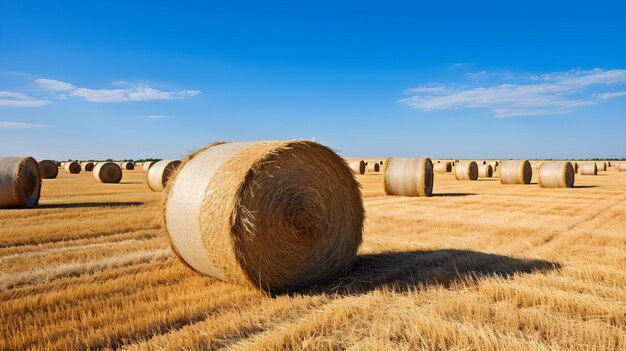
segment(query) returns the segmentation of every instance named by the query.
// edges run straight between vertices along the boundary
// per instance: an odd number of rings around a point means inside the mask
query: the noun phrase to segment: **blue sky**
[[[430,2],[390,1],[366,4],[359,2],[209,2],[205,4],[162,2],[9,1],[0,0],[0,154],[5,155],[32,155],[39,159],[140,158],[144,157],[177,158],[216,140],[315,139],[345,155],[366,157],[551,158],[626,157],[626,7],[625,1],[576,2]]]

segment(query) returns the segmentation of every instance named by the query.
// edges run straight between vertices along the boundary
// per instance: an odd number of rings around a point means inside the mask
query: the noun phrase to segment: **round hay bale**
[[[606,163],[604,162],[595,162],[595,163],[597,167],[597,171],[606,171]]]
[[[618,168],[620,172],[626,172],[626,162],[620,162],[618,163],[617,164],[617,168]]]
[[[583,175],[597,175],[598,171],[597,163],[591,162],[586,162],[588,163],[584,163],[580,169],[580,174]]]
[[[123,162],[121,166],[122,170],[134,170],[135,166],[133,162]]]
[[[69,173],[73,174],[77,174],[81,172],[81,167],[79,163],[77,162],[66,162],[64,165],[64,170]]]
[[[574,170],[574,173],[578,173],[579,171],[579,166],[577,162],[571,162]]]
[[[474,161],[459,161],[455,168],[455,175],[457,180],[476,180],[478,177],[478,164]]]
[[[509,160],[503,161],[500,165],[500,180],[501,184],[529,184],[532,179],[532,168],[530,162],[526,160]]]
[[[49,179],[53,179],[57,177],[58,175],[58,166],[57,166],[55,161],[49,160],[41,160],[38,165],[40,172],[42,178]]]
[[[570,162],[544,162],[539,169],[538,182],[540,187],[545,188],[570,188],[574,186],[575,176],[574,168]]]
[[[41,191],[41,174],[37,161],[31,157],[0,157],[0,208],[32,208],[38,205]]]
[[[611,162],[609,161],[607,161],[606,164],[607,167],[611,167]]]
[[[147,161],[142,164],[142,170],[144,173],[148,173],[150,168],[155,162],[156,161]]]
[[[96,165],[92,162],[82,162],[81,165],[82,171],[89,172],[93,171],[93,169],[95,166]]]
[[[171,174],[172,174],[181,163],[181,161],[177,160],[163,160],[155,163],[149,170],[147,177],[149,187],[155,192],[159,192],[163,191]]]
[[[438,173],[448,173],[452,171],[452,166],[451,162],[441,162],[443,163],[438,163],[433,166],[433,170]]]
[[[117,164],[112,162],[101,162],[96,165],[93,169],[92,173],[93,177],[97,182],[102,183],[119,183],[122,178],[122,171],[121,167]]]
[[[288,291],[326,280],[349,269],[362,239],[364,211],[359,184],[344,160],[328,148],[311,141],[262,141],[250,142],[217,143],[197,152],[184,161],[165,188],[164,220],[174,251],[190,266],[200,272],[219,279],[247,284],[271,292]]]
[[[415,159],[413,158],[391,158],[387,160],[387,164],[384,175],[384,187],[386,195],[407,196],[416,196],[427,197],[432,196],[432,192],[434,180],[433,166],[432,161],[428,158]]]
[[[350,161],[348,164],[352,171],[356,174],[364,174],[366,170],[366,166],[367,164],[365,161],[361,160],[353,160],[355,161]]]
[[[478,166],[478,176],[480,177],[487,178],[491,178],[493,175],[493,169],[491,165],[492,164],[484,164]]]
[[[380,170],[380,164],[377,162],[368,162],[367,165],[367,171],[370,172],[379,172]]]

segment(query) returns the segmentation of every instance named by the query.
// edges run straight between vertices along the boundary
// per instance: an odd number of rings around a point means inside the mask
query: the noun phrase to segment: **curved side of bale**
[[[144,173],[148,173],[151,166],[152,167],[156,162],[154,161],[147,161],[142,164],[142,170]]]
[[[436,163],[438,164],[433,165],[433,170],[438,173],[448,173],[452,171],[452,166],[451,162],[443,161],[445,162]]]
[[[617,162],[617,167],[620,172],[626,172],[626,162],[619,162],[618,164]]]
[[[0,157],[0,208],[32,208],[38,205],[40,197],[42,179],[38,163],[33,157]]]
[[[487,178],[491,178],[493,175],[493,169],[491,165],[492,164],[484,164],[478,166],[478,176],[480,177]]]
[[[135,166],[133,162],[123,162],[121,166],[122,169],[125,170],[134,170]]]
[[[380,164],[377,162],[368,162],[367,165],[367,171],[370,172],[379,172],[380,170]]]
[[[366,170],[366,165],[367,163],[363,160],[352,160],[354,161],[349,161],[348,164],[352,171],[356,174],[364,174]]]
[[[386,163],[386,167],[384,175],[384,187],[386,195],[407,196],[418,196],[427,197],[432,196],[432,192],[434,181],[433,165],[431,160],[428,158],[415,159],[411,158],[389,158]]]
[[[583,175],[597,175],[598,171],[597,164],[593,162],[587,162],[582,165],[580,169],[580,174]]]
[[[93,169],[95,165],[93,162],[82,162],[81,165],[82,171],[90,172],[94,170]]]
[[[122,171],[121,167],[117,164],[112,162],[101,162],[96,165],[93,169],[92,173],[93,177],[97,182],[102,183],[119,183],[122,178]]]
[[[540,187],[545,188],[570,188],[574,186],[575,176],[574,168],[570,162],[544,162],[539,170],[538,182]]]
[[[597,169],[597,171],[606,171],[606,163],[604,162],[595,162]]]
[[[508,160],[502,162],[500,166],[500,180],[501,184],[529,184],[532,179],[532,168],[530,162],[527,160]]]
[[[181,163],[181,161],[177,160],[163,160],[155,163],[149,170],[147,177],[148,182],[148,186],[155,192],[159,192],[164,190],[169,178]]]
[[[457,180],[478,180],[478,164],[474,161],[459,161],[455,168],[455,176]]]
[[[69,173],[72,174],[77,174],[81,172],[81,167],[79,163],[77,162],[66,162],[64,165],[64,170]]]
[[[38,165],[40,172],[42,178],[47,179],[53,179],[57,177],[58,175],[58,166],[57,166],[55,161],[49,160],[41,160]]]
[[[310,141],[262,141],[214,144],[191,155],[176,171],[166,187],[164,197],[164,222],[174,250],[189,266],[200,272],[224,280],[246,284],[271,292],[287,291],[329,279],[349,269],[362,239],[364,211],[360,188],[353,173],[344,160],[328,148]]]

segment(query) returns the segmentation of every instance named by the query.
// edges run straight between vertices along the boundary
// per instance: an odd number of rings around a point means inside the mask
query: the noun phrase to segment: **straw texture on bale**
[[[587,162],[582,165],[580,169],[580,174],[583,175],[597,175],[598,172],[598,168],[596,163],[592,162]]]
[[[493,169],[491,164],[484,164],[478,166],[478,173],[479,177],[487,178],[491,178],[493,175]]]
[[[625,172],[626,170],[626,162],[620,162],[616,164],[616,166],[620,172]]]
[[[455,176],[457,180],[476,180],[478,177],[478,164],[474,161],[460,161],[455,168]]]
[[[434,180],[433,166],[432,161],[428,158],[415,159],[413,158],[391,158],[387,160],[384,176],[384,187],[386,195],[407,196],[418,196],[427,197],[432,196],[432,192]]]
[[[41,176],[38,163],[31,157],[0,157],[0,208],[31,208],[37,206],[39,201],[41,190]]]
[[[370,172],[379,172],[380,170],[380,164],[377,162],[368,162],[367,165],[367,171]]]
[[[133,162],[124,162],[121,164],[121,168],[124,170],[134,170],[135,166]]]
[[[538,183],[541,188],[570,188],[574,186],[575,176],[574,168],[570,162],[544,162],[539,169],[538,178]]]
[[[361,160],[353,160],[348,163],[348,164],[352,171],[356,174],[364,174],[366,170],[366,166],[367,164],[365,161]]]
[[[81,165],[82,171],[90,172],[94,170],[93,169],[95,165],[93,162],[82,162]]]
[[[142,164],[142,171],[147,174],[150,168],[155,162],[156,161],[147,161]]]
[[[447,162],[445,161],[436,164],[433,166],[433,170],[438,173],[448,173],[452,171],[452,166],[451,162]]]
[[[64,165],[64,170],[69,173],[73,174],[77,174],[81,172],[81,167],[79,163],[77,162],[66,162]]]
[[[499,168],[500,169],[499,174],[501,184],[530,184],[532,177],[532,168],[530,162],[527,160],[508,160],[506,161],[502,161]]]
[[[147,176],[148,184],[151,189],[156,192],[163,191],[166,185],[168,180],[171,175],[182,162],[178,160],[163,160],[155,163],[150,169]]]
[[[102,183],[119,183],[122,178],[122,171],[121,167],[117,164],[112,162],[101,162],[96,165],[93,169],[92,173],[93,177],[97,182]]]
[[[167,184],[165,191],[164,220],[174,251],[190,266],[200,272],[219,279],[247,284],[271,292],[288,291],[328,279],[349,269],[362,239],[364,211],[360,188],[353,173],[344,160],[328,148],[311,141],[261,141],[251,142],[217,143],[197,152],[184,161]]]
[[[604,162],[595,162],[595,163],[597,167],[597,171],[606,171],[606,163]]]
[[[38,163],[40,173],[42,178],[49,179],[53,179],[57,177],[58,175],[58,166],[57,166],[55,161],[47,160],[43,160]]]

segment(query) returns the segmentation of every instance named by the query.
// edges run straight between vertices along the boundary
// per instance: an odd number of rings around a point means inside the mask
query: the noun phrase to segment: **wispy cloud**
[[[150,115],[146,117],[149,119],[160,119],[169,118],[168,116],[162,115]]]
[[[113,103],[131,101],[166,100],[181,99],[198,95],[202,92],[195,90],[186,90],[164,91],[151,87],[146,84],[135,84],[123,81],[116,81],[111,84],[120,88],[108,89],[97,89],[78,87],[66,82],[50,79],[37,79],[36,82],[38,86],[45,89],[65,93],[59,97],[72,96],[79,97],[91,102],[104,103]]]
[[[12,122],[0,121],[0,128],[17,128],[21,129],[30,128],[38,128],[47,127],[47,125],[41,124],[22,122]]]
[[[4,91],[0,91],[0,106],[9,107],[39,107],[50,103],[50,101],[36,99],[27,95],[18,92]]]
[[[588,90],[595,87],[626,84],[626,70],[610,70],[594,69],[592,70],[573,70],[565,72],[557,72],[531,76],[513,75],[508,72],[501,75],[482,71],[466,75],[468,79],[472,80],[489,78],[498,81],[489,85],[479,86],[470,84],[456,85],[428,84],[405,90],[405,94],[409,96],[399,101],[415,109],[427,111],[470,108],[483,108],[490,109],[495,118],[514,117],[540,115],[554,115],[570,113],[576,108],[597,103],[597,99],[607,99],[625,95],[626,92],[610,92],[594,95]],[[516,84],[510,83],[503,84],[502,80],[516,79]]]

